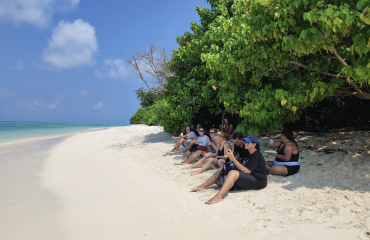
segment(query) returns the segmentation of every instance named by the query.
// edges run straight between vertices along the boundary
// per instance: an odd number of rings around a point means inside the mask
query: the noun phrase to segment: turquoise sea
[[[81,132],[96,129],[108,128],[110,127],[127,126],[131,124],[100,124],[78,123],[60,123],[38,122],[0,122],[0,143],[11,142],[24,139],[40,138],[44,137],[57,136],[74,133],[75,132]]]

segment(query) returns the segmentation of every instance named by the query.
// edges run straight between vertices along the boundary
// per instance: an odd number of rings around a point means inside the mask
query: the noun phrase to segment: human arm
[[[229,129],[228,132],[225,128],[224,131],[225,132],[229,134],[232,134],[234,130],[234,128],[233,124],[229,124]]]
[[[237,160],[234,155],[232,150],[230,149],[229,148],[226,152],[226,154],[229,158],[234,164],[236,168],[240,171],[244,173],[250,174],[252,171],[244,166],[238,161]]]
[[[224,155],[226,156],[218,156],[215,158],[222,159],[227,159],[228,157],[226,155],[228,149],[231,150],[231,146],[227,143],[225,143],[223,147],[224,151]]]
[[[217,146],[215,145],[214,144],[212,141],[208,141],[207,144],[211,146],[213,149],[217,149]]]
[[[280,146],[281,142],[282,141],[276,141],[276,142],[271,139],[270,139],[267,144],[269,146],[273,148],[278,148]]]
[[[269,153],[272,155],[278,158],[283,161],[290,161],[292,155],[295,148],[294,143],[286,143],[284,150],[284,155],[282,155],[275,153]]]
[[[205,154],[204,157],[216,157],[217,159],[217,153],[211,153],[209,152]]]

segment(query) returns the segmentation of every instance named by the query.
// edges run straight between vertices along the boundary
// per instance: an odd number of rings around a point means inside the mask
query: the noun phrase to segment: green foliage
[[[257,134],[274,129],[283,128],[283,124],[299,120],[302,110],[312,106],[335,94],[343,96],[351,95],[370,100],[370,92],[368,86],[370,82],[370,59],[368,54],[370,50],[370,0],[356,1],[333,0],[327,1],[303,0],[209,0],[212,10],[196,7],[201,19],[201,24],[193,22],[191,26],[193,33],[186,33],[177,39],[180,46],[174,50],[170,65],[176,76],[167,80],[166,88],[173,91],[166,93],[157,117],[166,130],[180,132],[184,126],[196,118],[205,107],[210,113],[208,121],[225,110],[232,115],[239,115],[242,120],[237,130],[250,134]]]
[[[140,105],[144,108],[151,106],[157,101],[161,100],[162,98],[162,96],[157,94],[151,93],[153,92],[145,92],[142,88],[136,91],[137,97],[139,100],[140,98]],[[158,88],[154,88],[155,91],[156,89],[159,93],[160,91],[160,89]]]
[[[146,108],[140,108],[130,119],[130,124],[148,124],[146,125],[154,124],[158,124],[158,122],[156,112],[156,105],[153,105]]]

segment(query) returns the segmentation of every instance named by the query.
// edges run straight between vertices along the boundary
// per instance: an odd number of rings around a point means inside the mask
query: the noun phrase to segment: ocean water
[[[36,122],[0,122],[0,143],[12,142],[20,140],[29,139],[58,136],[69,134],[77,132],[82,132],[90,130],[106,128],[112,127],[127,126],[131,124],[99,124],[77,123],[58,123]]]

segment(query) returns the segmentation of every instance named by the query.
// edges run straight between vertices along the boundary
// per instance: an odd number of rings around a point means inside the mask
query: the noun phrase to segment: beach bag
[[[204,146],[197,146],[197,150],[201,150],[207,152],[208,152],[208,148]]]
[[[231,165],[232,162],[226,162],[224,165],[224,167],[221,171],[216,181],[216,184],[220,187],[222,187],[224,183],[228,173],[232,170],[237,170],[237,169],[234,164]],[[236,184],[234,184],[234,186],[228,191],[232,191],[236,188]]]

